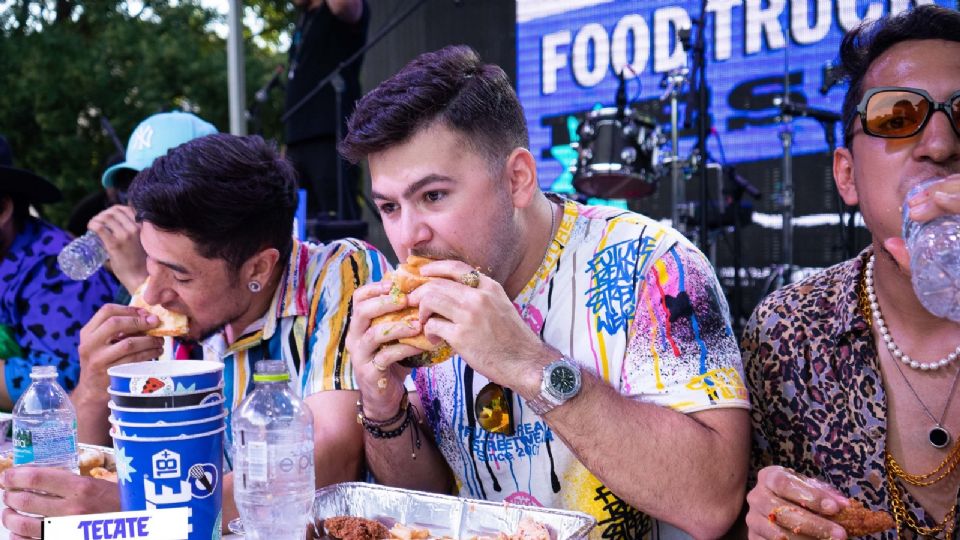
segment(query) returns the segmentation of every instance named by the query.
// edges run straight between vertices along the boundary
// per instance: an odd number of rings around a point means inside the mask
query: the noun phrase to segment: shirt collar
[[[853,259],[840,265],[837,278],[838,288],[834,308],[834,318],[837,322],[834,333],[834,337],[838,338],[846,334],[869,332],[870,325],[860,308],[859,299],[861,275],[866,262],[872,252],[872,247],[868,246]]]
[[[309,246],[294,239],[290,257],[269,308],[261,318],[255,321],[243,331],[242,335],[227,348],[221,331],[204,341],[203,345],[205,349],[235,352],[245,349],[262,341],[271,339],[274,334],[281,319],[306,315],[309,307],[307,300],[307,288],[305,284],[309,259]]]

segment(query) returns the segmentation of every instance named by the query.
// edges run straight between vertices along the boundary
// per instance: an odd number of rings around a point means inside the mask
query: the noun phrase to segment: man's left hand
[[[534,384],[534,381],[523,381],[533,373],[540,374],[539,367],[550,354],[550,350],[521,318],[515,306],[498,282],[480,273],[477,288],[468,287],[476,270],[463,262],[449,260],[427,263],[420,270],[421,275],[447,279],[431,280],[409,294],[410,304],[418,305],[425,336],[442,338],[469,363],[472,368],[494,382],[519,390],[526,384]]]
[[[7,507],[2,514],[2,524],[11,532],[10,539],[29,538],[41,538],[41,518],[48,517],[114,512],[120,511],[119,493],[116,482],[80,476],[62,469],[39,467],[16,467],[5,470],[1,479],[5,490],[3,500]],[[29,516],[24,513],[34,514],[42,517]]]

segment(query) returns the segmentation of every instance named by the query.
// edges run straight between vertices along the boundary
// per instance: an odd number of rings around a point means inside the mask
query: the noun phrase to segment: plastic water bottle
[[[312,522],[315,487],[314,464],[313,416],[310,410],[289,386],[290,377],[282,360],[265,360],[256,363],[254,376],[255,388],[234,411],[232,419],[232,431],[234,458],[234,496],[243,524],[244,536],[249,540],[303,540],[308,522]]]
[[[13,412],[14,466],[28,465],[63,468],[79,474],[77,446],[77,422],[76,411],[67,394],[57,381],[57,372],[55,366],[33,366],[30,375],[32,382],[16,403]]]
[[[76,280],[85,280],[97,271],[108,259],[108,253],[101,239],[91,230],[66,245],[58,256],[58,264],[65,275]]]
[[[913,287],[916,295],[924,307],[935,316],[949,319],[960,322],[960,215],[945,215],[923,223],[915,222],[909,218],[909,205],[905,202],[903,206],[903,236],[909,253]],[[940,180],[930,180],[914,186],[906,196],[907,201],[923,190]]]

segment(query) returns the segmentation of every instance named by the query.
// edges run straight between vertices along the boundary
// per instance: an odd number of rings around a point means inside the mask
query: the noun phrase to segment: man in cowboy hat
[[[118,283],[103,269],[86,281],[73,281],[60,271],[56,261],[58,253],[71,239],[67,233],[45,221],[31,215],[29,207],[59,201],[62,196],[59,189],[45,179],[31,172],[13,167],[12,151],[5,138],[0,135],[0,372],[0,409],[9,410],[29,384],[29,373],[33,365],[53,365],[57,367],[60,384],[69,391],[73,389],[79,377],[79,361],[77,349],[80,330],[100,306],[113,299]]]

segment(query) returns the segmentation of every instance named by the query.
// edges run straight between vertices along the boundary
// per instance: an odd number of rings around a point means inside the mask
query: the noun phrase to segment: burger
[[[434,260],[428,258],[416,256],[409,256],[406,262],[399,265],[396,271],[386,277],[393,282],[390,293],[394,302],[398,304],[402,302],[406,295],[422,285],[433,279],[440,279],[420,275],[420,267]],[[400,365],[407,367],[424,367],[440,363],[452,357],[453,351],[445,341],[441,340],[437,343],[433,343],[422,333],[412,337],[402,338],[386,344],[399,343],[413,346],[423,350],[422,353],[408,357],[400,361]],[[417,307],[411,306],[377,317],[372,320],[373,325],[390,322],[403,322],[410,325],[419,320],[419,311]]]

